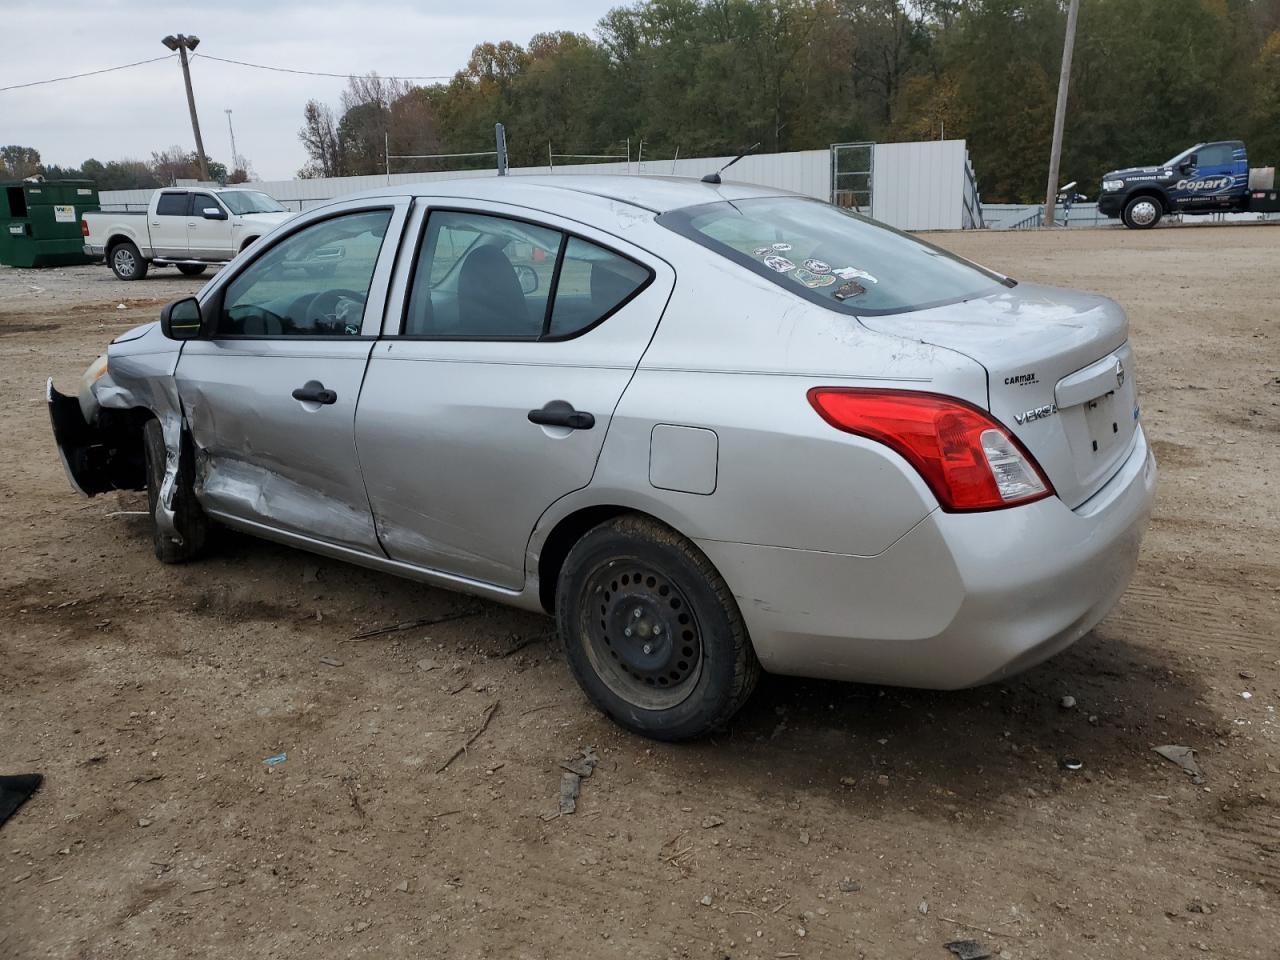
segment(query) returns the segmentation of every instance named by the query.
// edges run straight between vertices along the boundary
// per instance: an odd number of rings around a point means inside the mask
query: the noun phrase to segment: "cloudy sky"
[[[600,17],[620,0],[339,0],[222,0],[217,4],[170,0],[6,0],[0,7],[7,44],[0,66],[0,87],[103,68],[166,54],[160,38],[173,32],[200,36],[199,53],[290,68],[344,74],[375,71],[385,75],[450,75],[465,64],[474,44],[511,39],[524,45],[533,34],[558,28],[591,33]],[[147,158],[152,151],[175,145],[195,149],[177,58],[98,76],[0,92],[0,142],[36,147],[46,162],[76,166],[85,159]],[[192,77],[206,151],[224,162],[231,154],[225,109],[231,109],[237,147],[263,179],[290,178],[307,159],[296,137],[306,99],[314,97],[336,105],[345,80],[291,75],[214,62],[197,56],[192,63]]]

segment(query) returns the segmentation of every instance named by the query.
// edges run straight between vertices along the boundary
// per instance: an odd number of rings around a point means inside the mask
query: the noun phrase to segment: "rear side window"
[[[649,279],[649,271],[637,263],[578,237],[571,237],[567,242],[557,283],[555,300],[547,333],[549,338],[564,338],[590,327],[606,318],[635,294]]]
[[[670,211],[658,217],[657,222],[709,248],[811,302],[853,314],[878,315],[912,311],[992,294],[1014,282],[894,229],[832,205],[794,196],[704,204]]]
[[[188,212],[188,195],[184,193],[162,193],[157,203],[156,214],[162,216],[186,216]]]
[[[553,340],[574,337],[604,320],[635,295],[652,278],[649,269],[604,247],[540,224],[485,214],[444,210],[431,212],[416,264],[402,328],[405,336],[435,339]]]

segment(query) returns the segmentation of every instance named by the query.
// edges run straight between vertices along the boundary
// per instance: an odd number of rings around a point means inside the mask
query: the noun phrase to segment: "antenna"
[[[729,167],[735,164],[745,156],[761,146],[761,142],[758,142],[745,149],[718,170],[701,178],[701,182],[712,184],[719,184],[722,182],[720,174]]]

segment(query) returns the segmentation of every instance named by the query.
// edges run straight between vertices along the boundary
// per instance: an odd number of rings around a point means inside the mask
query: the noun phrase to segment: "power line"
[[[254,63],[204,54],[193,54],[194,59],[195,57],[257,69],[301,75],[345,79],[354,76],[372,76],[372,74],[322,72],[296,69]],[[421,76],[381,76],[383,80],[447,80],[452,79],[452,75],[423,75]]]
[[[71,75],[1,87],[0,92],[36,86],[97,75],[117,71],[173,58],[177,54],[169,54],[162,56],[138,61],[117,66]]]

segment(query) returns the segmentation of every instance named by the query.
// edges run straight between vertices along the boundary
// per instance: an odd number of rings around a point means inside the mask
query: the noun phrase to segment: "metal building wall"
[[[966,143],[962,140],[933,141],[875,144],[872,183],[872,215],[878,220],[904,230],[954,230],[963,228],[965,168],[967,161]]]

